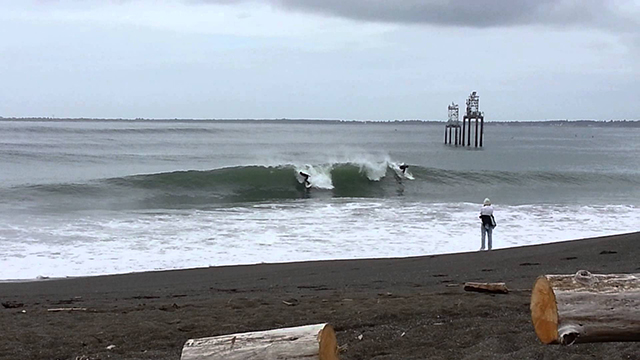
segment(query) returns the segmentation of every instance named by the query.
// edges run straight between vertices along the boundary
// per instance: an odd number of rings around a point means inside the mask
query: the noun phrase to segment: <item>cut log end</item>
[[[640,341],[640,283],[640,274],[593,274],[585,270],[580,270],[576,274],[556,275],[544,275],[537,279],[532,290],[531,305],[532,320],[537,337],[545,344],[557,343],[567,345],[575,343],[583,343],[613,341]]]
[[[339,360],[338,353],[339,353],[335,331],[331,325],[327,324],[318,334],[319,340],[319,360]]]
[[[556,342],[558,338],[558,312],[555,294],[549,281],[544,275],[537,278],[532,291],[530,307],[533,325],[537,336],[543,344],[548,344]]]

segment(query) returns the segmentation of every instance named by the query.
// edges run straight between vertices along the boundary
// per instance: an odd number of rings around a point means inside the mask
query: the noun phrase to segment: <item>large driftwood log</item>
[[[530,307],[533,324],[538,338],[545,344],[557,343],[565,344],[612,341],[640,341],[640,274],[610,274],[604,275],[592,274],[585,270],[580,270],[574,275],[545,275],[538,277],[533,287]]]
[[[181,360],[217,360],[221,359],[230,360],[283,360],[287,359],[324,360],[338,360],[338,350],[335,332],[329,324],[317,324],[298,327],[278,329],[266,331],[242,333],[213,337],[188,340],[183,347]]]
[[[466,282],[463,289],[466,291],[484,292],[493,293],[499,293],[506,294],[508,293],[508,289],[504,283],[484,283],[470,282]]]

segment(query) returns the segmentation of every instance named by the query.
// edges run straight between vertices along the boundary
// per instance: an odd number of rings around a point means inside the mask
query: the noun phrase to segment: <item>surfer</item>
[[[401,163],[401,164],[397,166],[397,169],[401,171],[398,172],[394,167],[394,171],[393,174],[398,185],[397,194],[400,195],[400,196],[404,194],[405,189],[403,184],[403,180],[406,176],[406,171],[408,167],[405,163]]]
[[[405,176],[407,175],[406,172],[408,167],[410,166],[406,165],[408,164],[402,163],[401,164],[397,166],[398,167],[394,169],[394,175],[398,183],[402,183],[402,179],[407,177]]]
[[[311,184],[309,180],[310,175],[305,173],[301,171],[298,173],[304,178],[303,183],[305,187],[305,188],[309,189],[311,186]]]

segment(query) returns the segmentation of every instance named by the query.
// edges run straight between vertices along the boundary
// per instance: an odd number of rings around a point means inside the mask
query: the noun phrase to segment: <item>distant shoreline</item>
[[[240,123],[248,122],[273,124],[286,123],[300,124],[319,123],[352,124],[392,124],[396,125],[413,124],[426,124],[441,125],[447,122],[443,120],[421,120],[417,119],[397,120],[350,120],[328,119],[291,119],[287,118],[265,119],[206,119],[168,118],[164,119],[160,118],[72,118],[30,117],[0,117],[0,121],[17,122],[130,122],[138,123],[143,122],[151,123],[158,122],[164,122],[198,123],[207,122]],[[486,120],[485,124],[491,126],[499,125],[522,126],[560,126],[583,127],[640,127],[640,120],[525,120],[521,121],[517,120]]]

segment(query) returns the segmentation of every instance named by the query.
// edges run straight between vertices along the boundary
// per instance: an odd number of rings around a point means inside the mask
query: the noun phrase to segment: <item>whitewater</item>
[[[640,226],[640,163],[636,156],[640,140],[639,129],[556,128],[539,124],[523,131],[521,126],[487,126],[486,146],[482,149],[458,149],[441,144],[441,125],[421,123],[402,123],[264,122],[167,121],[145,122],[108,121],[0,121],[3,131],[0,135],[0,198],[0,280],[9,281],[227,265],[314,260],[415,256],[479,250],[480,242],[479,207],[485,196],[493,199],[498,226],[494,233],[494,249],[637,231]],[[411,181],[398,172],[399,163],[408,163]],[[311,190],[304,187],[300,171],[310,174]]]

